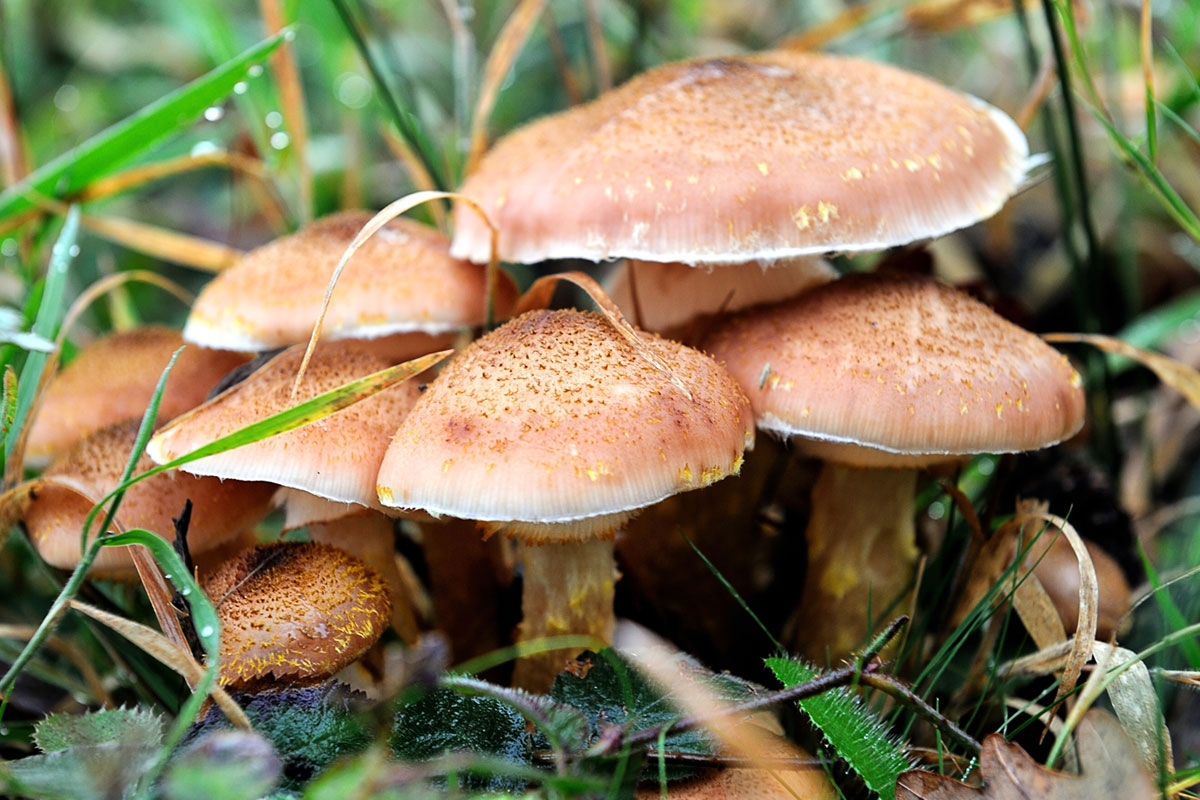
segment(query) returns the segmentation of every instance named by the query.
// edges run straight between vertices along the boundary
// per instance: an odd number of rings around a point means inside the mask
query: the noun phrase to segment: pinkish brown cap
[[[875,250],[944,234],[993,215],[1016,190],[1027,168],[1027,143],[1016,123],[995,108],[920,76],[890,66],[843,57],[787,51],[770,51],[757,54],[673,63],[648,71],[592,102],[532,123],[501,139],[460,191],[479,202],[498,228],[500,257],[508,261],[531,262],[568,257],[602,260],[617,257],[690,263],[739,262],[841,251]],[[479,262],[488,260],[489,231],[461,204],[456,209],[452,254]]]
[[[317,543],[275,543],[245,551],[221,567],[204,582],[204,590],[217,608],[222,627],[220,681],[224,686],[250,687],[280,681],[303,682],[321,680],[350,664],[374,644],[388,625],[390,610],[387,590],[380,577],[363,563],[339,548]]]
[[[243,480],[261,480],[308,492],[338,503],[354,503],[376,507],[375,478],[391,437],[420,394],[415,382],[409,381],[384,390],[320,420],[261,441],[189,463],[182,468],[196,474]],[[291,399],[291,388],[305,350],[301,344],[284,351],[240,383],[162,428],[149,443],[146,451],[157,463],[166,463],[201,446],[328,391],[387,367],[387,360],[359,348],[355,342],[325,342],[317,347],[297,397]]]
[[[1025,451],[1049,446],[1073,435],[1084,423],[1084,397],[1079,376],[1065,357],[1034,335],[1008,322],[981,303],[940,282],[925,278],[859,274],[810,290],[792,301],[736,315],[712,331],[704,346],[734,374],[752,402],[760,428],[791,438],[804,452],[855,466],[919,466],[973,453]]]
[[[837,274],[826,260],[815,257],[782,260],[766,269],[756,263],[731,264],[697,268],[675,262],[626,261],[620,265],[607,282],[610,296],[630,320],[636,319],[630,280],[633,273],[640,314],[639,326],[647,330],[662,334],[680,328],[699,316],[740,310],[757,304],[778,302],[792,297],[806,289],[834,279]]]
[[[80,560],[80,536],[86,516],[97,502],[118,485],[135,442],[139,421],[132,420],[102,429],[82,440],[55,461],[40,478],[31,503],[25,514],[25,523],[35,548],[46,562],[60,569],[72,569]],[[217,547],[263,517],[269,509],[274,487],[268,484],[203,478],[171,471],[135,483],[125,494],[115,521],[121,529],[145,528],[170,541],[175,533],[172,519],[181,513],[188,498],[194,505],[188,535],[189,549],[197,555]],[[125,547],[102,548],[91,572],[99,577],[125,577],[134,575],[134,567]],[[155,464],[143,455],[134,474],[151,469]],[[104,514],[99,515],[92,531],[98,531]]]
[[[384,505],[423,509],[433,514],[504,523],[507,530],[519,533],[527,522],[542,536],[558,537],[608,534],[629,513],[678,492],[704,486],[739,470],[744,449],[753,443],[753,421],[748,404],[732,378],[709,357],[675,342],[644,334],[643,341],[677,374],[692,394],[691,400],[630,346],[603,316],[575,311],[533,311],[505,324],[458,355],[430,385],[396,433],[378,476],[378,493]],[[569,522],[570,532],[549,530],[549,526]]]
[[[175,350],[184,345],[180,331],[153,325],[105,336],[84,348],[49,384],[29,435],[27,453],[32,461],[48,460],[95,431],[118,422],[141,417],[150,401],[162,372]],[[170,419],[203,402],[207,393],[225,374],[246,361],[245,355],[191,345],[181,353],[166,384],[159,410],[159,419]]]
[[[361,246],[338,280],[322,330],[326,339],[371,339],[398,333],[438,334],[484,322],[485,280],[484,268],[449,257],[447,239],[436,230],[402,217],[391,222]],[[257,248],[208,284],[198,297],[183,333],[186,340],[233,350],[256,351],[306,342],[315,324],[334,268],[359,230],[373,217],[369,211],[347,211],[318,220],[302,231]],[[505,317],[515,301],[516,289],[508,276],[501,272],[497,282],[496,315]]]

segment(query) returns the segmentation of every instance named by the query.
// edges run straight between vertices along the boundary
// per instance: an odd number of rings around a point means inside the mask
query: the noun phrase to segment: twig
[[[877,672],[868,673],[864,672],[860,677],[861,683],[883,692],[901,701],[919,716],[937,727],[973,755],[979,755],[981,744],[913,691],[910,686],[895,677]]]

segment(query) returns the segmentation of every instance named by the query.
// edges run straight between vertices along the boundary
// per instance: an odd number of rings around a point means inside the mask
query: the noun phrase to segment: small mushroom
[[[322,329],[324,340],[351,339],[368,341],[395,363],[451,345],[457,330],[484,322],[485,269],[450,257],[446,238],[434,229],[408,219],[396,219],[385,226],[356,252],[337,283]],[[301,231],[255,249],[207,285],[197,299],[183,332],[186,340],[233,350],[258,351],[307,342],[317,319],[333,269],[360,229],[372,218],[369,211],[345,211],[316,221]],[[515,284],[502,272],[497,283],[496,309],[503,318],[516,298]]]
[[[690,399],[644,358],[602,316],[574,311],[534,311],[522,315],[473,343],[449,364],[423,394],[396,433],[378,475],[378,496],[385,505],[480,521],[487,531],[499,531],[521,540],[525,572],[521,642],[559,634],[590,634],[607,641],[613,630],[613,533],[640,509],[675,493],[705,486],[739,470],[744,449],[753,443],[753,423],[746,401],[733,380],[711,359],[678,343],[643,334],[643,341],[689,387]],[[515,682],[522,687],[545,690],[564,661],[558,653],[520,661]]]
[[[29,434],[27,456],[32,463],[46,463],[86,436],[106,426],[141,417],[153,395],[162,372],[176,350],[185,344],[180,332],[166,327],[152,325],[103,337],[84,348],[48,385]],[[208,391],[228,372],[246,361],[246,355],[190,345],[184,349],[172,370],[160,401],[159,419],[170,419],[203,402]]]
[[[389,623],[390,607],[387,588],[381,578],[365,564],[337,547],[313,542],[262,545],[245,551],[219,568],[204,581],[203,588],[216,607],[222,627],[220,658],[220,684],[239,689],[252,689],[271,682],[313,683],[326,679],[361,656],[376,642]]]
[[[57,459],[39,479],[24,518],[33,545],[48,563],[60,569],[74,569],[81,557],[80,540],[83,524],[91,508],[118,485],[136,440],[139,421],[131,420],[94,432]],[[194,503],[188,535],[189,550],[197,558],[235,538],[267,513],[274,488],[269,484],[198,477],[172,470],[135,483],[126,493],[115,520],[120,529],[145,528],[170,541],[174,535],[173,518],[180,514],[189,498]],[[136,573],[126,547],[103,547],[89,572],[95,577],[130,578]],[[143,472],[155,466],[150,458],[143,456],[136,471]],[[98,533],[102,516],[93,525],[92,538]]]
[[[1080,378],[1062,354],[966,295],[932,279],[878,274],[849,276],[809,291],[790,302],[737,314],[715,329],[704,345],[730,369],[750,398],[760,428],[790,439],[797,451],[826,460],[812,494],[813,508],[808,527],[809,569],[797,621],[797,643],[815,660],[846,655],[868,631],[868,608],[878,616],[909,584],[916,555],[913,524],[916,469],[957,460],[974,453],[1037,450],[1070,437],[1083,425],[1084,401]]]
[[[393,619],[397,632],[408,641],[416,641],[417,625],[393,557],[392,522],[376,513],[381,510],[375,492],[375,478],[391,436],[420,394],[415,383],[410,381],[384,390],[320,420],[267,439],[189,463],[182,468],[195,474],[234,479],[269,481],[287,489],[278,496],[288,504],[287,529],[307,526],[313,538],[334,544],[356,554],[382,575],[393,593]],[[296,399],[291,398],[292,383],[305,350],[301,344],[285,350],[242,381],[201,406],[169,423],[153,437],[146,452],[161,464],[237,430],[353,380],[387,367],[388,360],[364,350],[356,341],[335,341],[319,345]]]

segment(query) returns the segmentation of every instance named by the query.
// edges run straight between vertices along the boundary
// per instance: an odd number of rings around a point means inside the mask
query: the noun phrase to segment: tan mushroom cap
[[[261,480],[315,494],[327,500],[378,507],[374,481],[392,435],[415,402],[420,392],[413,380],[389,388],[326,417],[293,430],[185,465],[183,469],[196,474],[243,480]],[[319,344],[296,399],[291,399],[291,389],[305,349],[301,344],[287,349],[242,381],[198,408],[168,424],[153,437],[146,451],[157,462],[164,463],[210,442],[323,393],[387,367],[388,362],[348,341]]]
[[[336,547],[314,543],[278,543],[256,547],[227,562],[204,582],[203,589],[216,606],[222,627],[220,681],[225,686],[246,687],[278,680],[301,682],[320,680],[349,665],[373,645],[388,625],[390,606],[386,588],[379,576],[362,562]]]
[[[323,328],[326,339],[371,339],[398,333],[439,334],[484,322],[485,280],[484,268],[449,257],[447,240],[439,231],[410,220],[397,218],[369,239],[348,263],[335,288]],[[320,311],[332,272],[355,235],[373,217],[369,211],[347,211],[318,220],[302,231],[257,248],[208,284],[197,299],[183,333],[187,340],[234,350],[254,351],[307,342]],[[505,317],[515,301],[516,289],[510,278],[501,272],[497,282],[496,315]]]
[[[576,311],[533,311],[505,324],[458,355],[431,384],[396,433],[379,473],[378,494],[384,505],[423,509],[433,514],[504,523],[509,531],[519,532],[518,522],[542,526],[569,523],[580,527],[571,533],[540,529],[536,536],[561,537],[609,533],[622,516],[677,492],[704,486],[739,470],[744,448],[752,446],[754,430],[749,406],[733,379],[709,357],[674,342],[644,333],[645,344],[677,374],[693,394],[690,400],[628,343],[603,316]]]
[[[702,315],[737,311],[757,304],[783,301],[808,288],[834,279],[838,274],[826,260],[815,257],[786,259],[767,268],[755,263],[715,265],[710,268],[696,268],[675,262],[625,261],[607,281],[608,293],[630,320],[636,319],[630,277],[633,273],[639,314],[638,325],[651,332],[662,333],[678,329]]]
[[[56,568],[71,569],[80,562],[80,535],[84,521],[93,506],[118,485],[135,442],[139,421],[132,420],[102,429],[73,446],[45,471],[35,491],[35,498],[25,513],[25,523],[32,541],[42,558]],[[170,541],[174,536],[173,518],[180,514],[188,498],[192,500],[193,508],[188,536],[189,548],[196,555],[217,547],[263,517],[269,509],[274,488],[268,484],[201,478],[172,470],[134,484],[125,494],[115,521],[121,529],[145,528]],[[92,568],[92,575],[111,577],[133,576],[134,566],[125,548],[102,548]],[[144,455],[135,472],[144,472],[155,465]],[[98,532],[102,515],[93,525]]]
[[[89,434],[114,423],[141,417],[150,401],[162,372],[173,354],[184,342],[179,330],[153,325],[104,337],[84,348],[50,383],[30,432],[27,448],[28,456],[34,460],[49,460]],[[223,376],[246,360],[245,355],[191,345],[183,351],[172,370],[161,399],[159,419],[170,419],[203,402],[207,393]]]
[[[464,184],[462,193],[480,202],[500,231],[500,256],[508,261],[531,262],[568,256],[600,260],[616,257],[691,263],[732,262],[842,251],[874,250],[946,233],[993,215],[1015,191],[1027,168],[1027,142],[1016,124],[996,108],[917,75],[877,63],[813,53],[770,51],[757,54],[673,63],[648,71],[590,103],[533,123],[501,139]],[[488,258],[488,231],[472,212],[456,207],[452,254],[478,261]]]
[[[797,446],[814,455],[857,466],[918,466],[978,452],[1015,452],[1045,447],[1072,436],[1083,425],[1084,401],[1080,378],[1064,355],[961,292],[931,279],[876,274],[850,276],[810,291],[789,302],[738,314],[712,331],[704,346],[735,375],[752,402],[760,428],[794,438]]]

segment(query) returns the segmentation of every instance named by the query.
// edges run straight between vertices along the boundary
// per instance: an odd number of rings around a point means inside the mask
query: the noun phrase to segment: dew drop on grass
[[[199,156],[219,152],[220,148],[215,143],[211,141],[204,140],[196,143],[192,148],[190,152],[192,156]]]
[[[16,256],[18,249],[17,239],[9,238],[3,241],[0,245],[0,254],[1,254],[7,257],[12,257]]]
[[[205,625],[199,632],[200,636],[204,637],[208,637],[213,635],[214,631],[213,627],[210,625]]]
[[[288,145],[290,140],[287,133],[281,131],[273,134],[269,139],[271,147],[277,150],[284,150]]]
[[[933,520],[940,520],[945,516],[946,510],[945,504],[941,501],[935,501],[929,505],[927,512],[928,517]]]
[[[283,120],[282,114],[277,111],[270,111],[265,116],[265,122],[268,127],[273,129],[277,129],[281,127]]]
[[[244,81],[238,81],[233,88],[233,92],[238,95],[241,95],[246,93],[248,89],[248,84]]]
[[[347,72],[340,76],[335,83],[335,91],[339,101],[348,108],[355,109],[363,108],[369,102],[372,92],[372,88],[369,82],[363,76],[353,72]]]
[[[248,73],[250,77],[260,77],[263,73],[263,69],[262,65],[256,64],[248,68]]]
[[[71,257],[75,257],[79,255],[80,251],[80,247],[77,245],[72,245],[69,249],[68,253]]]
[[[296,37],[296,33],[295,30],[288,30],[284,36],[284,41],[290,42],[294,41]]]
[[[190,595],[192,591],[190,587],[185,587],[180,590],[180,594],[185,597]]]
[[[211,122],[215,122],[221,119],[224,115],[224,109],[220,106],[213,105],[205,110],[204,115],[205,120]]]

